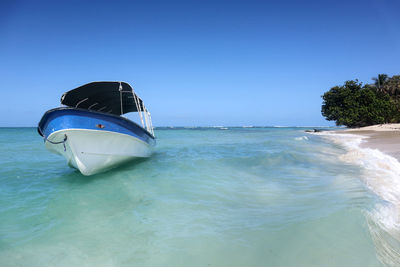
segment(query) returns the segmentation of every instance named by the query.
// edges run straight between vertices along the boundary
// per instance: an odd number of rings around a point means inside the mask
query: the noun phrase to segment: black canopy
[[[117,115],[121,115],[126,113],[138,111],[135,102],[133,90],[131,86],[124,82],[92,82],[69,91],[63,94],[61,98],[61,104],[73,107],[109,113]],[[135,95],[140,109],[143,110],[143,103],[141,99]],[[121,97],[122,99],[122,110],[121,107]]]

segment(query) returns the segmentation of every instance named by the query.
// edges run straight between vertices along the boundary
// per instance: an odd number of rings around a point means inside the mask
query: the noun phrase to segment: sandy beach
[[[379,150],[384,153],[388,154],[394,157],[400,162],[400,124],[381,124],[377,125],[359,128],[351,129],[347,129],[339,132],[341,133],[345,133],[361,135],[367,137],[364,142],[361,146]]]

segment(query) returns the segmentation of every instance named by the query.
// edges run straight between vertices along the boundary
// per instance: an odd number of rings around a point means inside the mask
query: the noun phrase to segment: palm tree
[[[377,89],[377,91],[382,91],[382,87],[388,79],[388,75],[386,74],[378,74],[378,77],[374,77],[371,79],[375,81],[375,85]]]
[[[384,92],[388,93],[390,96],[395,97],[399,99],[400,93],[400,75],[394,75],[394,76],[388,79],[387,80],[381,89]]]

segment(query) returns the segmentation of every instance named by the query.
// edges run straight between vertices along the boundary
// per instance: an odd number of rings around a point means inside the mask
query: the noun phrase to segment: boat
[[[62,106],[46,111],[37,126],[38,133],[44,138],[45,146],[50,152],[64,156],[69,166],[78,169],[83,175],[88,176],[102,172],[134,159],[150,157],[154,146],[156,142],[150,113],[141,99],[136,94],[131,86],[127,82],[105,81],[89,83],[64,93],[61,98]],[[141,126],[123,115],[132,112],[136,112],[140,120]]]

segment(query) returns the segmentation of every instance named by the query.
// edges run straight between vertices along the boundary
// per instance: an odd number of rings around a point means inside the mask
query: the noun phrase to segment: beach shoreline
[[[364,137],[364,141],[361,145],[362,148],[376,149],[382,152],[395,158],[400,162],[400,124],[380,124],[376,125],[358,128],[354,128],[335,131],[336,133],[345,134],[351,134],[358,135]]]
[[[392,266],[400,266],[400,261],[398,252],[400,249],[400,244],[395,237],[399,236],[400,230],[399,226],[400,210],[400,180],[398,179],[400,170],[400,124],[382,124],[353,129],[346,129],[335,131],[333,136],[337,136],[333,140],[346,145],[347,152],[340,159],[350,163],[354,163],[362,167],[362,172],[361,179],[371,191],[375,193],[383,202],[377,204],[372,210],[367,212],[367,221],[371,236],[375,244],[377,256],[383,265]],[[349,138],[345,138],[347,134]]]

